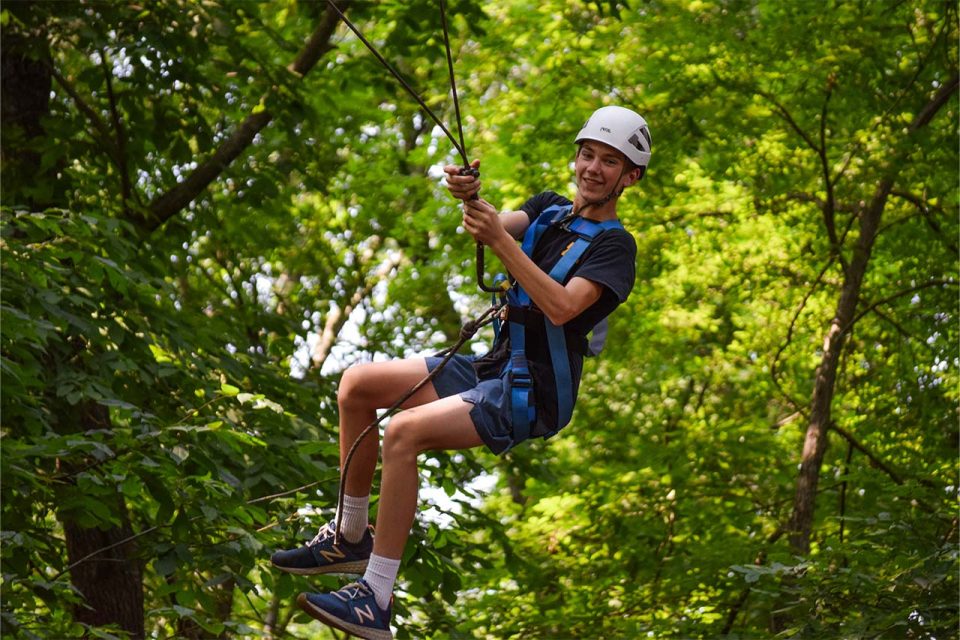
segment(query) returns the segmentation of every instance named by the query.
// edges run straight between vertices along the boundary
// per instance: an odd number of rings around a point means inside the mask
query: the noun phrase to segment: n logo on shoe
[[[366,622],[374,622],[375,617],[370,607],[370,604],[366,604],[363,608],[355,606],[354,608],[354,612],[359,622],[362,624]]]
[[[341,551],[336,545],[332,545],[332,551],[320,550],[319,553],[325,558],[327,562],[331,563],[336,560],[340,560],[346,558],[346,554]]]

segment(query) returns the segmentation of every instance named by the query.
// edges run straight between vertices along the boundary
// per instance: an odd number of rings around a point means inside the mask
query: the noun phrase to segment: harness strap
[[[506,293],[510,311],[507,318],[510,329],[511,355],[507,365],[508,382],[511,388],[512,415],[515,443],[528,438],[531,425],[536,419],[532,381],[525,351],[525,331],[532,304],[529,295],[518,282]],[[544,210],[525,232],[522,247],[525,254],[532,259],[535,246],[547,228],[553,224],[561,224],[563,228],[578,235],[551,270],[548,276],[563,285],[573,268],[597,236],[605,231],[623,227],[618,220],[598,222],[575,216],[571,217],[572,206],[553,205]],[[557,431],[571,420],[574,400],[572,375],[568,353],[571,345],[576,352],[590,351],[577,341],[569,346],[564,326],[555,325],[540,313],[545,328],[557,392]],[[600,331],[602,341],[606,334],[605,324]]]

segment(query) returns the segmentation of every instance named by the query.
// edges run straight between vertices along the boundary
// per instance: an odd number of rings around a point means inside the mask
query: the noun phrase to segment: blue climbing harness
[[[533,383],[525,352],[525,320],[535,317],[541,318],[545,327],[557,393],[557,424],[555,430],[545,436],[553,435],[570,421],[575,400],[568,351],[567,337],[563,326],[554,325],[545,315],[536,312],[529,295],[517,281],[506,293],[508,307],[507,318],[510,342],[510,358],[504,368],[511,395],[514,442],[518,443],[528,439],[531,426],[536,420]],[[527,229],[521,246],[525,254],[532,259],[534,248],[548,227],[556,223],[577,236],[568,246],[549,273],[550,277],[561,284],[565,284],[570,272],[595,238],[605,231],[624,228],[618,220],[598,222],[571,214],[572,206],[554,205],[545,209]],[[586,350],[589,355],[599,353],[607,328],[604,320],[593,329],[594,336]]]

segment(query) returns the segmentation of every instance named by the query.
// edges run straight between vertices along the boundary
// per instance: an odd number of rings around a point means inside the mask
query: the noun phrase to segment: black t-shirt
[[[585,339],[592,328],[627,298],[635,281],[636,257],[637,250],[634,238],[625,230],[613,228],[596,236],[584,254],[569,272],[566,281],[575,276],[590,280],[604,286],[600,298],[592,305],[565,325],[566,335]],[[528,320],[526,328],[526,354],[533,379],[537,420],[530,433],[535,436],[545,435],[557,431],[557,413],[556,386],[544,324]],[[574,233],[563,229],[558,225],[549,225],[534,248],[532,259],[539,268],[548,273],[560,259],[562,253],[576,237]],[[486,379],[498,376],[509,357],[509,331],[504,327],[500,334],[500,338],[490,353],[477,359],[475,365],[480,379]],[[553,205],[570,206],[571,200],[550,191],[535,195],[522,205],[521,210],[528,214],[531,225],[545,209]],[[568,348],[573,388],[573,399],[577,398],[584,356]]]

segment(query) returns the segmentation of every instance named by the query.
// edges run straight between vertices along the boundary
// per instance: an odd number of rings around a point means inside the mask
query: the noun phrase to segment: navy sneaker
[[[323,526],[312,540],[305,545],[296,549],[276,551],[270,558],[274,567],[286,572],[299,575],[310,575],[332,573],[362,575],[366,569],[373,546],[373,536],[369,526],[359,542],[353,544],[342,537],[338,544],[334,544],[335,530],[335,521],[331,521]]]
[[[389,624],[391,617],[391,605],[386,610],[380,609],[370,585],[361,578],[358,582],[347,585],[338,591],[323,594],[315,593],[301,593],[297,600],[299,606],[312,617],[332,627],[366,640],[393,640]]]

